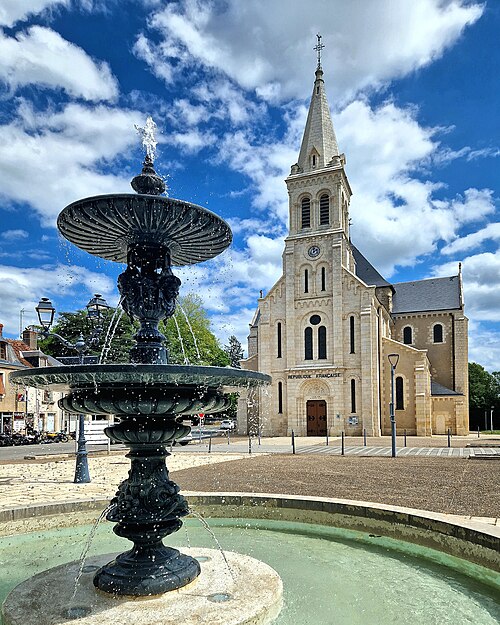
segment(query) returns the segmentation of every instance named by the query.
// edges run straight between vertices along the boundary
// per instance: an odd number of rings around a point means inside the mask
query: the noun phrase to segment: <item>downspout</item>
[[[455,351],[455,321],[453,313],[449,313],[451,318],[452,336],[452,388],[455,392],[456,388],[456,374]]]

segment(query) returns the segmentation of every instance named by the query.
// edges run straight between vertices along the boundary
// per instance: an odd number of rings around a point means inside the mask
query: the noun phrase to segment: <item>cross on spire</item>
[[[319,33],[316,35],[317,39],[317,44],[313,49],[318,52],[317,53],[317,64],[318,68],[321,67],[321,51],[325,46],[321,42],[322,37]]]

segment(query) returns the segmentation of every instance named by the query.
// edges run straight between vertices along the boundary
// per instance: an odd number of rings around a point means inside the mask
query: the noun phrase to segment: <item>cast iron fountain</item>
[[[148,125],[142,130],[147,151],[142,172],[130,182],[137,194],[119,194],[96,196],[77,201],[64,208],[58,217],[58,227],[63,236],[83,250],[105,259],[128,264],[118,279],[122,305],[127,314],[140,322],[128,365],[88,365],[53,367],[16,372],[11,377],[18,383],[67,391],[60,404],[63,409],[71,413],[115,414],[121,419],[119,423],[105,430],[108,437],[129,447],[131,463],[128,479],[121,483],[106,518],[115,522],[114,533],[132,541],[134,546],[100,569],[94,577],[94,585],[100,590],[117,595],[156,595],[185,586],[200,574],[200,566],[197,560],[163,544],[162,539],[182,527],[181,518],[189,513],[188,505],[175,483],[170,480],[165,461],[169,444],[189,433],[190,427],[181,422],[201,412],[212,413],[222,410],[228,405],[222,387],[264,383],[271,381],[268,375],[238,369],[168,364],[168,352],[158,327],[160,321],[173,315],[181,281],[172,272],[172,265],[189,265],[213,258],[229,246],[232,238],[229,226],[215,214],[197,205],[164,196],[165,185],[154,169],[154,122],[148,118]]]

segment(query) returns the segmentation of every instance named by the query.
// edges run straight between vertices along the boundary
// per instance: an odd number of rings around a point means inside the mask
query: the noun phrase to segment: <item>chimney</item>
[[[0,323],[0,337],[3,337],[3,329],[4,325]]]
[[[38,347],[37,342],[38,344],[38,333],[33,330],[27,328],[23,331],[22,338],[23,342],[29,346],[30,350],[36,350]]]

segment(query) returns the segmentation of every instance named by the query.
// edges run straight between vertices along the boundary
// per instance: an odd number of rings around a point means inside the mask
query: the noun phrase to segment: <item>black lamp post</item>
[[[84,354],[90,347],[94,347],[98,344],[100,334],[102,330],[102,312],[110,307],[100,294],[95,294],[86,306],[88,313],[88,317],[93,330],[92,335],[86,341],[81,333],[76,342],[72,343],[68,341],[56,333],[50,331],[56,310],[48,298],[42,298],[35,309],[37,313],[40,324],[43,329],[41,333],[45,338],[52,336],[58,339],[63,345],[69,349],[74,349],[78,355],[79,364],[84,364]],[[88,456],[84,431],[84,414],[80,413],[78,421],[78,443],[76,457],[76,462],[74,483],[87,483],[91,482],[88,465]]]
[[[392,457],[396,457],[396,432],[395,409],[394,400],[395,390],[394,386],[395,384],[395,370],[399,360],[399,354],[389,354],[388,357],[391,367],[391,392],[390,413],[391,429]]]

